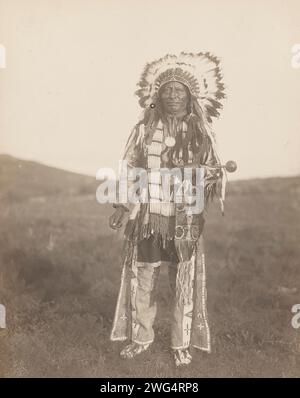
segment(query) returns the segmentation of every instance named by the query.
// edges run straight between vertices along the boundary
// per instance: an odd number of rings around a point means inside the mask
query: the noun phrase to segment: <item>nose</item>
[[[170,89],[170,98],[175,98],[176,96],[176,90],[174,86],[173,85]]]

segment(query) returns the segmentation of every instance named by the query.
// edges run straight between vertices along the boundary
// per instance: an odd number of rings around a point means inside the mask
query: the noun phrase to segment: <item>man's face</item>
[[[160,97],[162,104],[164,110],[169,113],[176,114],[186,110],[189,96],[188,95],[188,90],[182,83],[176,82],[170,82],[163,85],[160,90]]]

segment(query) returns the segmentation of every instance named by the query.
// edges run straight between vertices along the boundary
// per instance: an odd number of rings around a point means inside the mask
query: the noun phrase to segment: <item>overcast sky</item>
[[[6,47],[6,69],[0,69],[0,152],[78,172],[94,175],[99,167],[117,167],[126,140],[141,111],[134,93],[143,68],[145,64],[168,53],[209,51],[221,58],[228,97],[220,118],[214,126],[222,159],[236,159],[239,169],[232,178],[242,178],[300,174],[300,68],[292,68],[292,46],[300,42],[300,0],[217,0],[163,0],[159,1],[131,0],[0,0],[0,43]]]

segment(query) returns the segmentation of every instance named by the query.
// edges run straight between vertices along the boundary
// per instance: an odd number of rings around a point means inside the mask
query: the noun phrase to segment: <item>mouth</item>
[[[177,105],[181,104],[179,103],[181,102],[169,101],[165,103],[168,103],[166,104],[172,106]]]

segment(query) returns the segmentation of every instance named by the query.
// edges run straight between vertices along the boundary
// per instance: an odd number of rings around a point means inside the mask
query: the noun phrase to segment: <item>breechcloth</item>
[[[157,240],[156,241],[152,235],[150,238],[141,240],[137,246],[137,262],[151,263],[154,267],[158,263],[163,262],[178,263],[178,258],[174,242],[174,239],[166,241],[166,247],[162,247]]]

